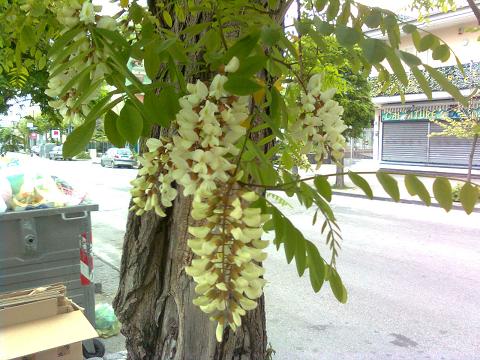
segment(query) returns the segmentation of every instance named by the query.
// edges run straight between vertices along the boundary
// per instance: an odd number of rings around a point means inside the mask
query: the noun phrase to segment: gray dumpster
[[[98,210],[98,205],[81,205],[69,207],[33,210],[18,212],[0,213],[0,292],[10,291],[36,287],[61,282],[67,286],[67,296],[79,305],[85,308],[85,315],[95,327],[95,315],[94,284],[82,285],[80,278],[80,249],[82,245],[85,249],[85,240],[91,236],[91,229],[90,212]],[[89,243],[87,251],[91,252],[91,247]]]

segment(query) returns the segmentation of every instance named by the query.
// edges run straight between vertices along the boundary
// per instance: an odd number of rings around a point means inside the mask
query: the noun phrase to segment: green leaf
[[[160,68],[161,60],[161,58],[153,46],[149,46],[145,48],[144,57],[144,65],[145,71],[147,75],[150,79],[156,79],[158,72]]]
[[[418,48],[420,48],[421,35],[420,34],[418,31],[415,31],[411,33],[411,37],[414,45],[417,51],[418,51]]]
[[[318,12],[322,11],[328,2],[328,0],[316,0],[315,3],[315,7]]]
[[[324,282],[325,278],[325,263],[320,255],[318,250],[316,246],[310,241],[306,240],[307,262],[309,270],[310,281],[314,292],[319,292]]]
[[[173,24],[172,18],[169,12],[168,12],[164,10],[162,14],[164,21],[167,26],[171,28]]]
[[[387,59],[392,69],[396,75],[397,77],[404,86],[408,86],[408,77],[403,66],[403,65],[399,59],[399,55],[392,49],[388,48],[390,49],[387,49]]]
[[[431,204],[431,197],[428,191],[424,185],[416,176],[411,174],[407,174],[404,179],[406,188],[408,192],[411,196],[418,195],[418,197],[428,206],[432,205]]]
[[[270,116],[277,128],[282,127],[286,127],[288,119],[288,111],[285,103],[284,98],[276,88],[272,86],[271,91],[271,98],[272,96],[270,107]]]
[[[418,66],[422,64],[422,61],[416,56],[407,52],[403,51],[400,50],[399,53],[400,57],[408,66],[413,67]]]
[[[443,44],[434,48],[432,52],[432,58],[436,60],[441,60],[439,61],[445,62],[449,59],[450,55],[450,50],[448,46],[449,45]]]
[[[301,21],[294,20],[294,25],[296,29],[299,36],[307,35],[311,28],[311,22],[303,21],[305,20]]]
[[[334,32],[334,28],[333,25],[332,25],[327,22],[320,20],[316,20],[315,23],[316,31],[322,35],[326,35],[326,36],[331,34]]]
[[[315,187],[319,193],[320,194],[329,202],[331,201],[332,197],[332,191],[331,186],[326,177],[319,175],[321,176],[316,176],[314,179],[314,183]]]
[[[432,99],[432,91],[429,84],[428,80],[427,80],[422,72],[416,67],[412,67],[411,70],[419,85],[425,94],[428,98],[428,99]]]
[[[430,75],[443,89],[449,93],[458,101],[463,105],[467,106],[468,102],[468,98],[464,97],[461,93],[459,89],[455,86],[440,72],[436,69],[424,64],[424,67]]]
[[[174,120],[176,115],[180,109],[179,101],[179,96],[172,87],[166,87],[157,95],[152,92],[146,93],[144,100],[145,109],[152,122],[163,127],[168,127],[171,121]]]
[[[95,129],[96,121],[91,121],[85,123],[78,127],[69,134],[63,146],[62,152],[64,158],[71,158],[81,152],[84,151],[92,136]]]
[[[417,27],[415,25],[411,24],[405,24],[402,28],[405,33],[410,34],[416,31],[417,31]]]
[[[422,52],[427,50],[433,48],[438,41],[436,37],[435,36],[431,34],[428,34],[421,38],[419,45],[418,51]]]
[[[373,199],[373,193],[371,188],[367,181],[364,178],[357,174],[349,170],[348,175],[352,182],[362,190],[369,199]]]
[[[263,55],[257,55],[255,56],[251,56],[244,59],[240,62],[239,69],[235,73],[235,75],[249,77],[257,73],[264,68],[267,60],[267,57]]]
[[[398,185],[396,180],[390,175],[384,172],[379,171],[376,174],[378,180],[384,189],[387,193],[394,201],[398,202],[400,199],[400,194]]]
[[[254,93],[262,88],[258,83],[250,79],[242,77],[243,76],[230,75],[227,82],[224,85],[224,89],[233,94],[241,96],[245,95],[249,95]]]
[[[461,189],[459,195],[460,201],[466,213],[468,214],[472,213],[479,198],[479,190],[477,186],[474,186],[470,183],[465,183]]]
[[[132,5],[131,5],[128,13],[130,17],[134,23],[139,23],[142,21],[143,17],[143,10],[141,6],[140,6],[135,2],[133,2]]]
[[[48,52],[48,56],[49,58],[55,55],[59,50],[63,49],[68,42],[69,42],[82,31],[83,31],[83,27],[77,26],[72,29],[66,32],[56,39],[53,45]]]
[[[347,292],[338,273],[334,268],[330,268],[330,270],[328,279],[332,291],[337,300],[342,303],[346,303],[347,301]]]
[[[280,40],[281,36],[281,28],[277,27],[276,27],[267,26],[262,29],[261,34],[261,38],[263,43],[268,46],[272,46],[274,45]]]
[[[365,23],[369,28],[373,29],[377,29],[380,25],[383,17],[381,12],[380,9],[376,8],[372,8],[369,13],[365,19]]]
[[[295,257],[295,261],[298,274],[301,277],[304,273],[307,265],[306,246],[306,241],[302,234],[300,233],[296,240]]]
[[[396,17],[393,13],[389,13],[388,15],[384,17],[384,24],[383,24],[387,31],[390,44],[393,48],[398,48],[400,41],[400,33],[397,22]]]
[[[65,84],[61,91],[58,97],[62,97],[76,84],[86,76],[90,74],[90,72],[94,69],[96,65],[94,64],[88,66],[81,71],[77,74]]]
[[[122,149],[125,145],[125,140],[119,133],[117,128],[117,124],[119,117],[116,113],[110,110],[106,114],[104,120],[104,127],[105,133],[110,142],[115,146]]]
[[[434,180],[433,186],[433,193],[435,198],[441,207],[447,211],[447,212],[451,210],[453,202],[451,183],[447,179],[443,177],[439,177]]]
[[[298,232],[293,226],[288,219],[282,216],[282,221],[283,223],[281,229],[281,241],[284,245],[284,249],[288,265],[292,261],[295,254],[296,247],[296,243],[298,240]]]
[[[335,29],[335,34],[338,41],[341,45],[347,47],[351,47],[357,43],[358,43],[361,38],[361,34],[357,31],[349,27],[342,25],[338,25]]]
[[[123,138],[127,140],[130,144],[135,145],[142,132],[143,126],[143,120],[141,115],[137,108],[133,104],[131,100],[127,100],[125,104],[120,113],[120,116],[117,122],[117,127],[118,131]]]
[[[327,21],[332,22],[330,21],[334,20],[337,15],[339,10],[340,4],[339,0],[330,0],[329,3],[329,7],[328,5],[326,16],[327,14]]]
[[[384,60],[387,55],[386,47],[383,41],[381,40],[369,38],[365,38],[360,42],[360,46],[364,55],[368,62],[372,64],[379,63]]]
[[[260,31],[255,31],[236,41],[232,47],[230,47],[225,56],[226,62],[228,62],[234,55],[240,59],[244,58],[249,56],[253,49],[256,47],[261,34]]]

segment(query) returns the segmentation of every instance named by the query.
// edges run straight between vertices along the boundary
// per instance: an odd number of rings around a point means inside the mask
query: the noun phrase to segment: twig
[[[313,180],[318,176],[330,177],[340,175],[348,175],[349,172],[342,172],[338,173],[334,172],[336,173],[321,174],[289,182],[275,185],[269,185],[238,182],[242,185],[245,186],[265,188],[267,190],[272,190],[281,189],[287,186],[295,184],[298,182],[303,182]],[[455,181],[466,183],[470,183],[475,186],[480,187],[480,184],[475,183],[464,179],[453,177],[445,177],[450,180]],[[360,172],[352,172],[356,174],[367,175],[372,175],[377,173],[377,171],[364,171]],[[405,176],[413,173],[406,172],[391,172],[381,171],[386,173]],[[437,175],[421,174],[420,177],[435,178],[439,177]]]

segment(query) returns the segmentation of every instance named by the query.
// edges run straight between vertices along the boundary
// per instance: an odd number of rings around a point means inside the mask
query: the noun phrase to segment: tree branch
[[[474,14],[477,19],[478,24],[480,25],[480,10],[476,4],[474,0],[467,0],[468,4],[472,10]]]

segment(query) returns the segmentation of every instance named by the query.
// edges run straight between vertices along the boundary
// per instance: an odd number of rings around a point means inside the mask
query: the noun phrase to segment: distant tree
[[[454,119],[445,115],[441,120],[435,119],[431,119],[431,121],[442,127],[442,131],[437,133],[432,133],[432,136],[451,136],[468,139],[472,139],[472,143],[471,150],[469,155],[468,164],[467,181],[471,181],[473,163],[476,147],[480,133],[480,118],[477,110],[471,106],[467,107],[462,107],[460,105],[456,112],[459,116],[459,119]]]
[[[2,128],[0,131],[0,155],[4,155],[8,152],[16,152],[20,151],[23,147],[23,137],[19,136],[16,130],[12,128]]]
[[[344,134],[348,138],[358,138],[362,133],[364,129],[370,127],[374,114],[374,106],[371,100],[370,87],[367,76],[360,71],[363,69],[354,69],[354,60],[360,52],[360,48],[348,49],[341,46],[334,36],[316,38],[302,37],[301,42],[303,49],[303,68],[301,72],[306,79],[313,73],[321,72],[325,74],[325,86],[336,88],[337,92],[334,98],[344,109],[342,117],[344,122],[348,127]],[[344,187],[343,158],[337,167],[336,187]],[[289,95],[290,102],[296,102],[301,88],[289,86],[290,91],[294,90],[294,94]]]

